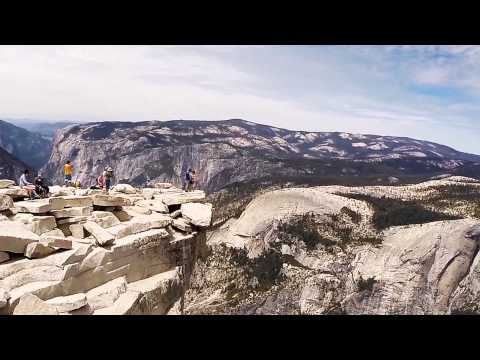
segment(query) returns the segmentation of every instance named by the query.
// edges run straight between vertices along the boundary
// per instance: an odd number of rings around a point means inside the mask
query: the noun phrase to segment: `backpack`
[[[112,176],[113,178],[113,169],[109,168],[108,170],[107,168],[106,175],[106,176],[111,178]]]
[[[188,183],[189,182],[191,181],[191,176],[190,172],[186,172],[185,179]]]

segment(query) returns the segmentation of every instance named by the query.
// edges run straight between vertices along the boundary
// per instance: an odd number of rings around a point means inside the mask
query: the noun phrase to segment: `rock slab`
[[[25,250],[25,256],[31,259],[38,258],[46,257],[56,251],[56,249],[50,247],[42,243],[38,242],[35,242],[28,244]]]
[[[91,215],[92,211],[93,210],[91,206],[87,206],[83,207],[74,207],[66,208],[59,210],[54,210],[50,212],[55,218],[69,218],[81,216],[87,216]]]
[[[210,226],[211,222],[212,212],[212,204],[191,203],[187,203],[181,205],[182,216],[192,223],[194,225],[201,227],[206,227]]]
[[[0,189],[8,188],[9,187],[14,185],[15,183],[14,181],[5,179],[0,179]]]
[[[108,244],[114,241],[115,239],[113,235],[112,235],[96,223],[91,221],[88,221],[83,224],[85,230],[91,234],[95,238],[99,245],[103,246]]]
[[[48,247],[59,249],[72,249],[72,241],[63,237],[52,236],[48,236],[48,237],[41,238],[40,243]]]
[[[175,228],[180,230],[184,232],[192,232],[192,229],[188,222],[181,218],[178,218],[173,220],[172,225]]]
[[[29,243],[36,242],[40,240],[39,236],[28,230],[23,226],[9,221],[5,221],[0,223],[0,251],[4,251],[16,253],[24,253],[26,247]]]
[[[38,297],[30,293],[28,293],[20,297],[18,305],[14,308],[13,315],[58,315],[58,312],[55,306],[49,304],[42,300]]]
[[[46,301],[47,304],[54,306],[59,313],[64,313],[79,309],[87,305],[87,296],[83,293],[78,293],[72,295],[53,298]]]
[[[93,196],[93,205],[97,206],[110,207],[122,206],[126,205],[124,197],[108,195],[100,194],[98,194]]]
[[[65,206],[66,208],[79,207],[88,207],[93,205],[93,202],[90,196],[78,196],[72,195],[74,196],[64,196],[63,198],[65,202]]]

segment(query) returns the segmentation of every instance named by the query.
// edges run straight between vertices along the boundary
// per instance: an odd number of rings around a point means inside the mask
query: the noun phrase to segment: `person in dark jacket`
[[[107,194],[108,194],[111,187],[112,187],[113,177],[113,169],[110,167],[106,167],[105,170],[102,175],[103,175],[105,184],[105,190]]]
[[[190,183],[189,190],[191,191],[195,189],[196,183],[196,174],[195,170],[192,169],[190,176]]]
[[[191,180],[192,179],[191,174],[192,170],[190,167],[185,174],[184,183],[183,182],[183,187],[182,189],[186,191],[189,191]]]
[[[34,182],[35,188],[35,192],[41,197],[45,198],[49,196],[49,187],[47,186],[43,177],[42,174],[39,173],[35,179]]]

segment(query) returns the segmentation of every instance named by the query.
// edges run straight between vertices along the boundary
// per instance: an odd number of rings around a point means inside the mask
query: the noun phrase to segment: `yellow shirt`
[[[73,166],[70,164],[65,164],[64,167],[64,175],[72,175],[73,170]]]

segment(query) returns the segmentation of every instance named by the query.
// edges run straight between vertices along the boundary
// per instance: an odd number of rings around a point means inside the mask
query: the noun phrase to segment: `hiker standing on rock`
[[[72,180],[73,169],[73,165],[71,164],[70,160],[67,160],[65,165],[64,166],[64,185],[67,186],[71,186]]]
[[[196,174],[195,170],[192,170],[190,176],[191,180],[190,178],[190,186],[189,190],[191,191],[195,189],[196,183]]]
[[[189,168],[185,175],[185,182],[184,187],[183,189],[187,192],[192,191],[195,185],[195,179],[196,175],[195,174],[195,170]]]
[[[106,193],[108,193],[111,187],[112,183],[113,173],[113,169],[110,167],[106,167],[105,170],[102,175],[103,175],[105,183],[105,187]]]
[[[192,169],[190,167],[185,174],[185,176],[183,184],[182,190],[187,191],[188,191],[190,182],[191,180],[191,173]]]
[[[27,191],[29,198],[33,200],[33,199],[38,198],[38,196],[35,191],[35,186],[27,180],[27,176],[29,175],[29,169],[25,169],[19,180],[19,186],[23,189]]]

